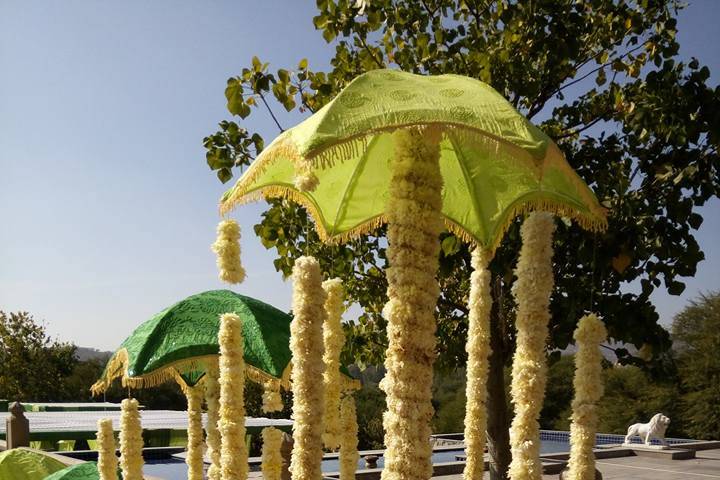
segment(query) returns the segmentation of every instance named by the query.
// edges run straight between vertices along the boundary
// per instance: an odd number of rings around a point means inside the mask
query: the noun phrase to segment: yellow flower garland
[[[262,401],[263,399],[262,410],[265,412],[273,412],[282,411],[284,407],[280,391],[280,384],[276,382],[265,382],[263,385],[263,392]]]
[[[220,462],[221,454],[221,436],[218,429],[219,413],[219,398],[220,394],[219,377],[219,368],[217,363],[208,366],[204,382],[207,411],[206,439],[207,447],[207,453],[210,460],[210,464],[207,472],[208,480],[221,480]]]
[[[121,403],[120,434],[120,463],[124,480],[143,480],[143,473],[142,473],[144,462],[142,454],[143,445],[142,430],[140,415],[138,409],[138,403],[136,399],[124,399]]]
[[[335,451],[340,445],[341,426],[340,419],[340,407],[341,379],[339,370],[340,366],[340,354],[345,341],[344,333],[342,329],[341,316],[343,311],[344,291],[341,279],[336,278],[323,282],[322,286],[327,295],[325,305],[326,319],[323,327],[324,349],[323,361],[325,366],[324,378],[325,401],[323,442],[326,448]]]
[[[567,477],[576,480],[595,480],[595,458],[592,450],[595,445],[598,416],[596,405],[603,394],[602,371],[601,363],[603,358],[599,345],[608,336],[603,322],[593,314],[583,317],[579,322],[573,336],[576,341],[577,349],[575,356],[575,367],[574,384],[575,394],[572,404],[572,420],[570,432],[571,451],[568,466],[569,471]]]
[[[324,302],[327,296],[322,287],[321,267],[314,257],[300,257],[295,262],[293,270],[293,296],[292,309],[294,316],[290,326],[291,335],[290,342],[293,366],[291,376],[293,395],[293,429],[294,445],[291,456],[290,471],[293,480],[320,480],[322,476],[321,469],[322,454],[323,410],[324,399],[322,378],[324,367],[322,360],[324,350],[322,328],[325,318]]]
[[[97,425],[97,432],[96,436],[98,444],[98,456],[97,467],[100,480],[117,480],[117,474],[118,460],[116,454],[116,447],[113,430],[112,419],[108,418],[103,418],[98,420]]]
[[[203,471],[204,467],[203,456],[203,437],[202,414],[202,390],[198,387],[187,387],[185,391],[187,402],[188,425],[187,436],[187,448],[186,463],[188,467],[188,480],[203,480]]]
[[[246,272],[242,265],[240,251],[240,226],[235,220],[223,220],[218,224],[217,231],[218,236],[215,242],[212,246],[212,250],[217,254],[217,265],[219,269],[219,278],[224,281],[233,284],[240,284],[245,278]]]
[[[341,415],[342,428],[340,442],[340,453],[339,457],[340,465],[340,480],[354,480],[359,458],[358,448],[358,427],[356,415],[356,410],[354,398],[351,394],[347,394],[341,401]]]
[[[395,153],[392,162],[392,176],[386,213],[388,218],[388,301],[383,312],[388,322],[387,333],[389,343],[385,363],[387,373],[380,385],[387,395],[387,410],[383,419],[385,431],[385,466],[382,472],[382,480],[428,479],[432,476],[431,449],[429,439],[431,432],[430,423],[433,413],[431,392],[435,354],[435,310],[439,292],[436,276],[438,266],[439,244],[438,237],[443,227],[441,212],[442,177],[439,166],[439,151],[440,131],[435,127],[398,130],[394,133]]]
[[[245,424],[244,389],[245,383],[244,342],[242,332],[242,321],[240,317],[232,312],[221,315],[220,329],[218,335],[220,350],[219,365],[220,375],[219,379],[220,387],[220,412],[219,428],[222,440],[221,451],[221,479],[246,480],[248,475],[248,452],[245,440],[246,429]]]
[[[521,228],[522,245],[516,270],[517,279],[512,290],[517,303],[516,326],[517,330],[516,341],[517,345],[512,366],[511,396],[515,412],[510,431],[510,439],[512,458],[508,474],[512,480],[541,480],[542,468],[539,456],[540,443],[538,418],[542,407],[546,382],[546,365],[545,350],[548,331],[550,297],[553,287],[552,252],[552,236],[555,226],[552,215],[544,212],[533,212],[526,219]]]
[[[262,430],[262,437],[263,441],[262,450],[262,460],[261,467],[262,475],[264,480],[280,480],[282,474],[283,460],[281,452],[282,438],[282,431],[273,427],[267,427]]]
[[[473,271],[470,278],[469,317],[468,338],[466,348],[468,355],[467,368],[465,428],[464,433],[467,458],[463,474],[464,480],[474,480],[482,478],[484,469],[484,450],[486,442],[486,433],[487,411],[486,405],[489,356],[491,352],[490,343],[490,314],[492,303],[490,292],[491,275],[488,266],[492,256],[489,252],[478,247],[473,250],[471,260]]]

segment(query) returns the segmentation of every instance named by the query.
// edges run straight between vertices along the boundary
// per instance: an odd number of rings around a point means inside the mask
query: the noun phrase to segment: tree
[[[693,235],[704,219],[696,210],[719,192],[718,147],[720,124],[720,90],[706,85],[710,71],[697,60],[679,61],[675,16],[680,4],[673,0],[514,1],[460,0],[372,0],[361,16],[351,0],[318,0],[314,26],[336,48],[329,72],[312,71],[304,58],[294,69],[278,69],[275,74],[257,57],[237,76],[229,79],[225,93],[229,112],[244,119],[258,106],[269,111],[280,130],[283,126],[273,110],[279,102],[287,111],[316,112],[357,75],[371,69],[391,67],[422,74],[458,73],[488,82],[556,141],[571,164],[595,192],[609,213],[609,228],[606,234],[593,235],[561,220],[555,238],[556,286],[552,301],[551,347],[566,347],[578,319],[589,310],[601,314],[611,338],[662,352],[670,347],[669,336],[658,324],[658,316],[649,298],[656,287],[678,296],[685,288],[680,278],[694,275],[698,263],[704,258]],[[267,248],[277,249],[276,269],[288,276],[295,258],[306,253],[316,255],[328,277],[342,276],[350,298],[364,309],[357,321],[347,326],[348,347],[344,358],[379,365],[386,343],[381,309],[386,300],[384,229],[343,246],[322,246],[303,209],[287,201],[271,201],[255,231]],[[492,478],[503,478],[509,459],[507,429],[509,417],[504,397],[503,369],[513,353],[513,307],[510,291],[519,243],[517,221],[509,230],[492,263],[494,305],[491,320],[492,329],[488,408]],[[442,292],[437,308],[439,368],[451,368],[464,365],[469,259],[467,247],[449,233],[443,233],[439,276]],[[224,183],[232,178],[234,169],[247,167],[264,146],[264,138],[231,120],[220,122],[220,130],[204,139],[209,165]],[[626,293],[625,284],[639,279],[640,293]],[[616,350],[621,361],[632,360],[626,348]]]
[[[677,353],[678,368],[682,382],[682,400],[684,429],[692,438],[705,439],[720,439],[720,411],[718,411],[718,399],[720,399],[720,340],[720,291],[700,296],[675,317],[672,327],[672,336]]]
[[[66,399],[67,391],[64,379],[71,374],[77,362],[74,356],[76,347],[72,344],[59,342],[50,338],[47,334],[44,326],[35,322],[32,316],[26,312],[8,313],[0,311],[0,372],[0,397],[15,401],[61,401]]]

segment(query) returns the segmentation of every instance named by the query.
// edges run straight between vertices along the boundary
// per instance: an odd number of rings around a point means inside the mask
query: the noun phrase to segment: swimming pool
[[[156,458],[147,460],[144,469],[144,473],[168,480],[183,480],[187,478],[187,467],[184,461],[169,456],[165,458]],[[433,452],[432,460],[434,464],[448,462],[453,462],[457,460],[456,456],[464,453],[464,448],[446,448]],[[569,451],[569,443],[561,440],[555,440],[543,439],[541,445],[541,454],[565,452]],[[339,462],[337,458],[325,458],[322,464],[322,471],[326,473],[339,471]],[[364,460],[360,459],[357,468],[362,469],[366,468]],[[383,468],[384,464],[382,456],[378,461],[378,468]],[[256,464],[254,469],[259,468]]]

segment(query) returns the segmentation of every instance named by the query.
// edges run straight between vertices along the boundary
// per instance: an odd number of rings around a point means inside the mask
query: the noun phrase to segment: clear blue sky
[[[255,54],[275,67],[293,65],[306,56],[313,68],[323,68],[334,51],[313,28],[314,1],[132,1],[124,2],[2,0],[0,7],[0,310],[27,310],[46,322],[49,333],[82,346],[113,350],[139,323],[176,300],[200,291],[223,287],[217,279],[214,257],[208,246],[214,241],[218,199],[224,189],[205,165],[201,140],[227,115],[223,92],[226,79],[240,70]],[[271,252],[265,250],[251,232],[264,206],[258,204],[237,210],[235,217],[242,222],[244,256],[249,277],[239,290],[287,310],[290,304],[290,288],[273,269]],[[710,67],[716,84],[720,70],[720,1],[695,0],[679,19],[683,57],[695,56]],[[681,298],[658,294],[653,297],[665,323],[697,292],[720,288],[720,218],[717,200],[703,210],[705,222],[697,235],[707,258]],[[248,126],[271,138],[277,133],[266,114],[253,115]],[[299,117],[282,116],[285,126],[294,124]]]

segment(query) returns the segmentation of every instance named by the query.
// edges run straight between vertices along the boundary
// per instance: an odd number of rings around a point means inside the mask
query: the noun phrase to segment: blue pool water
[[[144,469],[144,473],[168,480],[179,480],[187,478],[187,465],[181,460],[171,458],[167,459],[156,459],[147,461]],[[541,447],[541,454],[564,452],[569,451],[569,444],[563,441],[543,440]],[[452,450],[436,451],[432,456],[433,463],[451,462],[456,461],[456,455],[464,453],[463,449]],[[323,461],[322,472],[335,472],[339,471],[339,463],[337,459],[327,459]],[[381,456],[378,462],[378,467],[383,468],[383,460]],[[359,468],[366,468],[362,458],[359,462]]]

